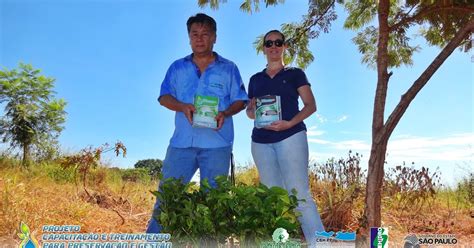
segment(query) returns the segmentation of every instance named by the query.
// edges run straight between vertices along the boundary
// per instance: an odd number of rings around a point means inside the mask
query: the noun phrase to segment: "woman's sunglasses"
[[[284,43],[284,41],[280,39],[278,39],[274,41],[272,40],[267,40],[264,42],[264,46],[267,48],[269,48],[273,46],[273,44],[278,47],[282,47]]]

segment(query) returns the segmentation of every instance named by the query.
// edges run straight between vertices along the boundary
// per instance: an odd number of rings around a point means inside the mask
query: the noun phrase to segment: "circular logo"
[[[418,242],[418,237],[414,234],[410,234],[404,238],[404,248],[420,248],[419,241]]]
[[[272,237],[273,241],[277,243],[284,243],[288,241],[289,237],[289,235],[286,229],[282,228],[278,228],[273,232]]]

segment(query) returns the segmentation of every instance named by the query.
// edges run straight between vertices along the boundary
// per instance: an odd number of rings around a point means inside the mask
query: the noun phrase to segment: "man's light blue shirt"
[[[174,97],[179,101],[183,103],[193,104],[195,95],[216,96],[219,98],[219,111],[224,111],[234,102],[240,100],[247,101],[248,97],[245,91],[245,87],[237,67],[234,63],[215,53],[215,60],[206,69],[201,75],[199,68],[194,63],[192,59],[192,54],[187,56],[172,63],[168,70],[161,86],[160,97],[168,94]],[[178,148],[198,147],[199,148],[215,148],[232,146],[234,138],[233,122],[232,117],[226,117],[223,125],[221,129],[217,131],[210,128],[193,128],[185,116],[183,112],[176,112],[175,117],[175,128],[174,133],[170,141],[170,146]]]

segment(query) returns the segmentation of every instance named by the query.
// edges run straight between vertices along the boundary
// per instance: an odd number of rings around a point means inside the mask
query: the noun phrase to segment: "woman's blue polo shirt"
[[[272,78],[266,73],[265,69],[252,76],[249,83],[248,94],[249,98],[265,96],[266,95],[276,95],[280,96],[282,113],[282,120],[290,121],[293,117],[299,113],[298,101],[299,95],[297,89],[302,86],[306,85],[310,85],[305,74],[301,69],[293,67],[285,67]],[[275,131],[262,128],[253,128],[252,135],[252,141],[258,143],[273,143],[281,141],[301,131],[306,129],[304,122],[300,122],[291,128],[283,131]]]
[[[247,101],[248,97],[245,91],[245,87],[237,67],[234,63],[215,53],[215,59],[206,69],[201,75],[199,69],[192,59],[192,54],[176,61],[171,64],[161,85],[160,97],[168,94],[174,97],[179,101],[185,103],[193,104],[195,95],[215,96],[219,98],[219,111],[224,111],[234,102],[240,100]],[[183,112],[176,112],[175,117],[175,129],[170,141],[170,146],[178,148],[187,148],[191,147],[206,148],[215,148],[232,146],[234,138],[233,122],[232,117],[227,117],[221,129],[217,131],[209,128],[193,128],[185,116]]]

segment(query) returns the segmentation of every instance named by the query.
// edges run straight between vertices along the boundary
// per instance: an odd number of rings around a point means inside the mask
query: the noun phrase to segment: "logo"
[[[214,88],[223,89],[224,87],[225,86],[221,83],[215,82],[211,83],[210,82],[209,86]]]
[[[378,227],[371,227],[370,230],[370,247],[373,248],[387,248],[388,246],[388,228]]]
[[[20,233],[18,233],[19,238],[22,240],[19,246],[19,248],[39,248],[38,242],[35,238],[30,232],[30,230],[28,226],[25,223],[21,222],[19,227]]]
[[[262,248],[273,248],[277,247],[282,248],[297,248],[301,247],[301,246],[300,242],[292,240],[289,238],[289,234],[286,229],[282,228],[278,228],[276,229],[275,229],[272,235],[272,237],[273,241],[267,241],[260,243],[259,247]]]
[[[408,234],[404,239],[404,247],[407,248],[419,248],[423,245],[431,246],[434,245],[456,245],[458,241],[457,240],[454,234]]]
[[[414,234],[410,234],[404,238],[404,248],[420,248],[419,242],[417,236]]]
[[[273,241],[277,243],[284,243],[288,241],[289,237],[289,235],[286,229],[282,228],[278,228],[273,232],[272,237]]]
[[[315,233],[316,237],[316,247],[323,248],[329,247],[350,248],[355,248],[356,234],[355,232],[347,232],[341,231],[334,233],[333,231],[327,232],[326,231],[320,232],[316,231]]]
[[[328,232],[322,231],[324,232],[318,232],[317,230],[316,235],[318,237],[322,237],[326,239],[331,239],[339,241],[355,241],[356,239],[356,233],[354,232],[348,232],[340,231],[334,234],[334,232],[332,231]]]

